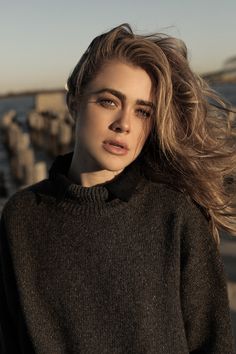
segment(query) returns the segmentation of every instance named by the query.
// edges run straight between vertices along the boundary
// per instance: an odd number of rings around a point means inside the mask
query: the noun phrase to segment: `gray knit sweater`
[[[142,173],[137,163],[131,164],[112,182],[87,188],[70,182],[66,176],[71,159],[71,154],[57,159],[50,171],[49,179],[18,192],[9,200],[4,209],[1,221],[0,254],[1,263],[0,274],[0,323],[1,327],[0,348],[2,354],[183,354],[191,353],[224,354],[235,353],[234,349],[225,276],[221,258],[210,232],[207,221],[201,210],[183,194],[164,184],[148,180]]]

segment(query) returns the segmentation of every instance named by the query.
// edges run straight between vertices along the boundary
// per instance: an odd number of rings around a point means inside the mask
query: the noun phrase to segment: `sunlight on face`
[[[75,151],[86,166],[86,169],[91,171],[101,169],[112,171],[121,171],[133,161],[135,160],[140,153],[149,134],[151,129],[153,116],[154,106],[152,102],[152,83],[150,77],[142,68],[118,61],[113,60],[105,64],[86,88],[82,100],[78,104],[78,110],[76,126],[76,142]],[[123,147],[115,146],[121,144]]]

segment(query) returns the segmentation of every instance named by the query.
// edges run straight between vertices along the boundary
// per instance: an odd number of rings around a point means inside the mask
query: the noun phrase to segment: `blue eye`
[[[104,107],[115,107],[116,105],[114,101],[110,99],[106,98],[99,98],[97,101],[97,103]]]
[[[137,111],[139,116],[140,115],[145,118],[150,118],[151,116],[151,111],[146,110],[142,109],[138,109]]]

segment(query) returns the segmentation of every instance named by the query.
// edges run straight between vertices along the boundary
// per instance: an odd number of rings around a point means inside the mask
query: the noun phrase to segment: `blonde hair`
[[[231,126],[233,116],[230,106],[217,95],[200,76],[196,75],[190,68],[187,57],[187,50],[185,44],[180,40],[161,33],[148,35],[135,35],[128,24],[122,24],[108,32],[96,37],[89,46],[74,69],[67,82],[67,103],[69,107],[83,92],[88,83],[93,79],[105,63],[114,59],[122,60],[144,69],[149,75],[152,81],[156,108],[154,116],[154,125],[151,135],[143,149],[144,163],[151,173],[153,178],[160,179],[185,193],[201,207],[209,221],[212,234],[219,245],[219,228],[223,228],[229,232],[236,235],[236,216],[232,190],[225,186],[226,177],[231,176],[234,172],[236,164],[236,158],[235,139],[233,138]]]

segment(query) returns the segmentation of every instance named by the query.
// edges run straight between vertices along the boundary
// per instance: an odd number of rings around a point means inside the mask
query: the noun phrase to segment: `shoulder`
[[[191,247],[196,241],[205,244],[212,241],[216,243],[213,237],[209,220],[206,209],[193,200],[189,194],[178,190],[171,186],[164,183],[148,182],[146,201],[147,199],[146,205],[149,209],[151,214],[158,222],[167,225],[168,229],[173,228],[175,237],[182,246]]]
[[[46,179],[34,184],[26,187],[19,190],[10,197],[6,203],[3,208],[2,215],[6,218],[25,213],[32,211],[40,202],[43,195],[48,196],[53,195],[53,191],[52,184],[48,179]]]
[[[211,223],[205,208],[204,208],[191,198],[190,194],[179,191],[172,187],[163,183],[159,184],[155,183],[151,187],[154,195],[158,196],[156,203],[160,201],[162,211],[161,214],[168,224],[169,225],[173,225],[174,235],[172,235],[176,241],[178,245],[181,257],[181,261],[182,265],[191,260],[195,267],[200,262],[205,262],[205,258],[215,259],[217,263],[221,264],[220,251],[217,242],[214,238],[211,227]]]
[[[207,219],[206,214],[204,208],[200,206],[197,202],[195,202],[187,192],[178,189],[171,185],[166,183],[160,182],[147,181],[146,183],[147,193],[149,200],[156,204],[161,206],[165,210],[169,210],[178,213],[182,217],[183,221],[190,218],[194,218]]]

